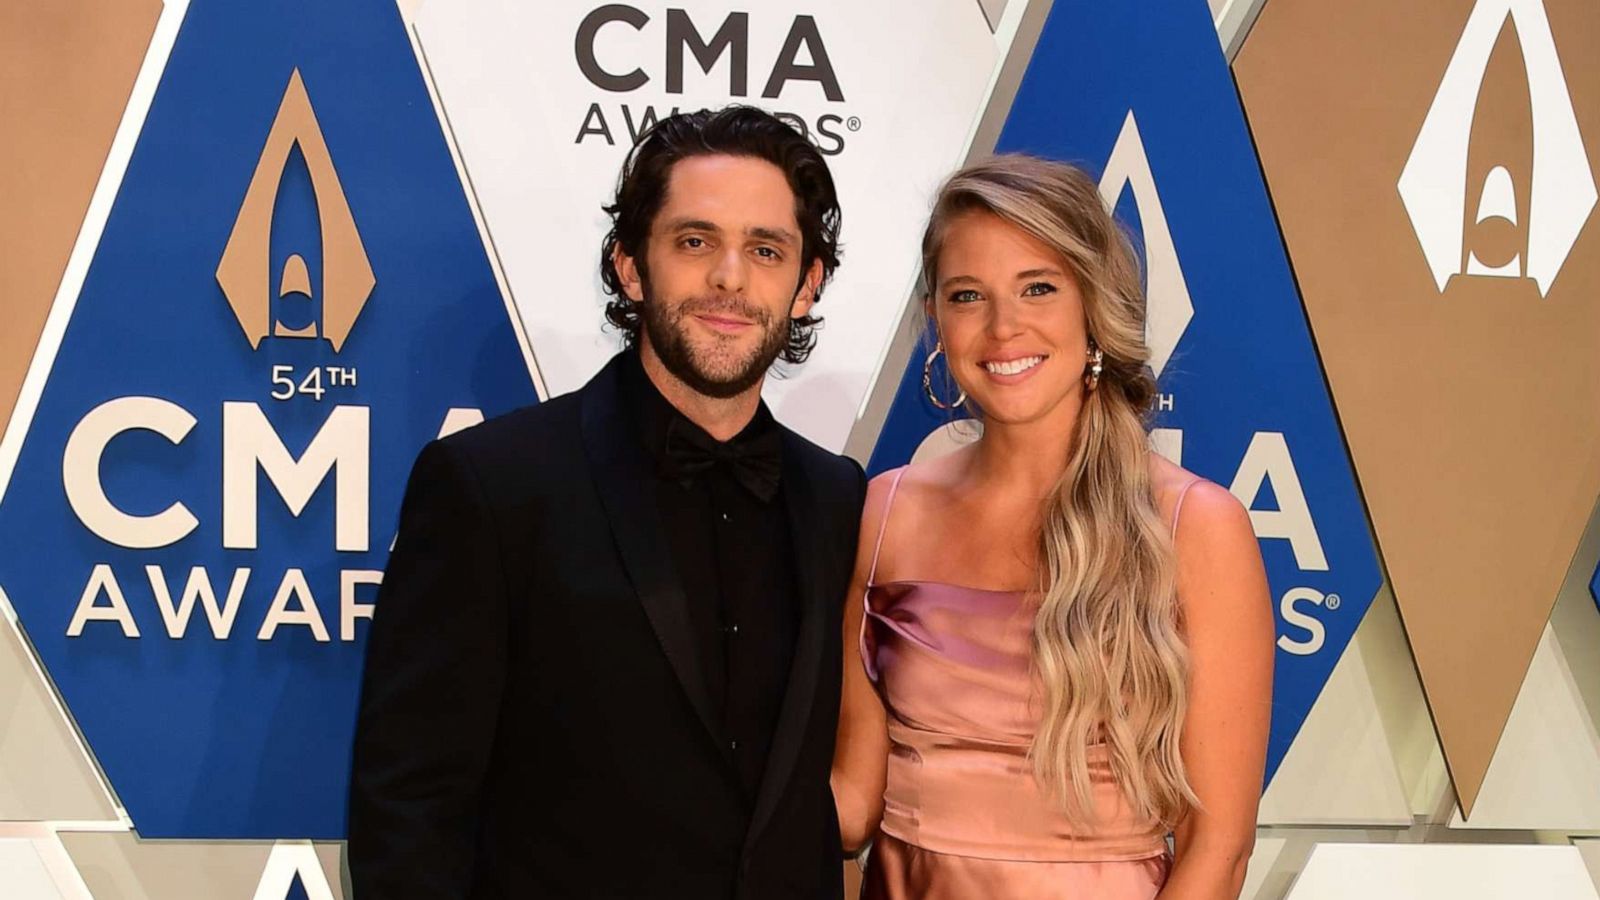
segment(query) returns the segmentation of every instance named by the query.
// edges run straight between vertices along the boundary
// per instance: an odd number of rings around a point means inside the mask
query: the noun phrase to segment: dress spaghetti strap
[[[895,471],[888,495],[885,501],[868,577],[867,585],[868,589],[874,584],[876,571],[887,524],[895,495],[902,477],[910,464],[899,468]]]
[[[858,650],[869,680],[876,683],[879,674],[873,658],[873,654],[868,645],[868,621],[873,615],[871,595],[884,536],[892,504],[902,476],[908,466],[903,466],[895,471],[888,496],[885,501],[866,586],[862,598],[863,613],[858,636]]]
[[[1175,503],[1171,521],[1171,533],[1175,535],[1182,507],[1184,500],[1191,488],[1203,480],[1202,478],[1197,476],[1186,483],[1181,490]]]

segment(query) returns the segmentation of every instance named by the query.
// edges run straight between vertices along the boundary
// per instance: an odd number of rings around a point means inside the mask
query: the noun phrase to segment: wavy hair
[[[644,250],[655,218],[664,202],[672,167],[681,160],[697,156],[721,154],[761,159],[781,169],[795,197],[795,214],[802,240],[799,288],[814,260],[822,263],[823,277],[813,298],[817,302],[840,262],[840,210],[832,175],[821,152],[794,127],[771,113],[751,106],[733,105],[719,109],[674,113],[648,128],[629,152],[622,167],[613,201],[602,208],[612,222],[600,252],[600,274],[603,290],[612,297],[604,309],[607,322],[622,333],[625,346],[632,348],[638,341],[643,322],[636,304],[626,296],[612,256],[615,250],[634,258],[642,276],[647,279],[649,264]],[[791,365],[805,362],[816,343],[815,329],[823,320],[810,314],[789,320],[789,335],[780,357]]]
[[[1156,386],[1144,340],[1145,304],[1139,268],[1131,244],[1103,202],[1094,180],[1073,165],[1008,153],[969,165],[949,177],[938,193],[922,245],[921,291],[932,299],[939,255],[952,221],[974,210],[995,215],[1053,249],[1068,265],[1082,294],[1088,335],[1105,355],[1097,388],[1088,392],[1072,436],[1068,462],[1045,506],[1039,540],[1039,607],[1034,621],[1032,661],[1041,683],[1042,717],[1030,751],[1036,777],[1076,822],[1095,818],[1089,746],[1103,738],[1115,780],[1134,812],[1171,828],[1196,801],[1179,749],[1187,701],[1187,654],[1176,596],[1176,564],[1169,527],[1158,512],[1149,473],[1147,428]]]

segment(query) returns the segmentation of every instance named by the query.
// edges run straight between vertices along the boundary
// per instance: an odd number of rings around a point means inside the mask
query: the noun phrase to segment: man
[[[628,346],[581,390],[429,444],[413,469],[370,637],[356,739],[349,819],[349,855],[355,898],[837,898],[842,894],[839,838],[828,778],[839,702],[841,605],[850,573],[865,482],[859,465],[819,449],[774,421],[758,394],[773,360],[801,363],[814,343],[812,309],[837,262],[839,208],[823,157],[798,133],[764,111],[736,107],[665,118],[640,141],[624,165],[600,262],[609,318]]]

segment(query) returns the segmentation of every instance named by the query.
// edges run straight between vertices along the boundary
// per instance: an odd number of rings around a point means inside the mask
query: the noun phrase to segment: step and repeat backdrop
[[[0,425],[0,894],[28,898],[342,898],[339,852],[360,664],[410,462],[428,440],[581,386],[619,346],[603,325],[597,264],[606,203],[625,153],[644,128],[675,111],[749,102],[781,114],[826,154],[840,188],[846,261],[817,311],[827,319],[815,355],[765,388],[779,418],[875,473],[968,440],[974,427],[930,406],[921,389],[927,334],[912,287],[930,194],[951,168],[998,149],[1079,162],[1136,238],[1146,274],[1153,366],[1161,382],[1151,446],[1232,491],[1248,508],[1269,572],[1278,628],[1268,773],[1247,897],[1597,896],[1585,861],[1600,873],[1600,526],[1600,225],[1593,224],[1600,145],[1600,8],[1587,0],[1450,0],[1414,6],[1371,0],[815,0],[807,2],[396,0],[66,0],[0,8],[0,96],[12,137],[0,150]]]

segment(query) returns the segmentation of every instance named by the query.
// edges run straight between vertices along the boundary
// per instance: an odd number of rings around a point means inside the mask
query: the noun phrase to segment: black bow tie
[[[751,436],[742,436],[728,442],[718,442],[702,430],[680,418],[675,418],[668,427],[664,453],[661,460],[661,472],[665,477],[680,481],[690,480],[720,464],[725,465],[732,476],[746,489],[762,501],[770,501],[776,494],[779,484],[781,469],[779,453],[780,441],[777,429],[768,427]]]

